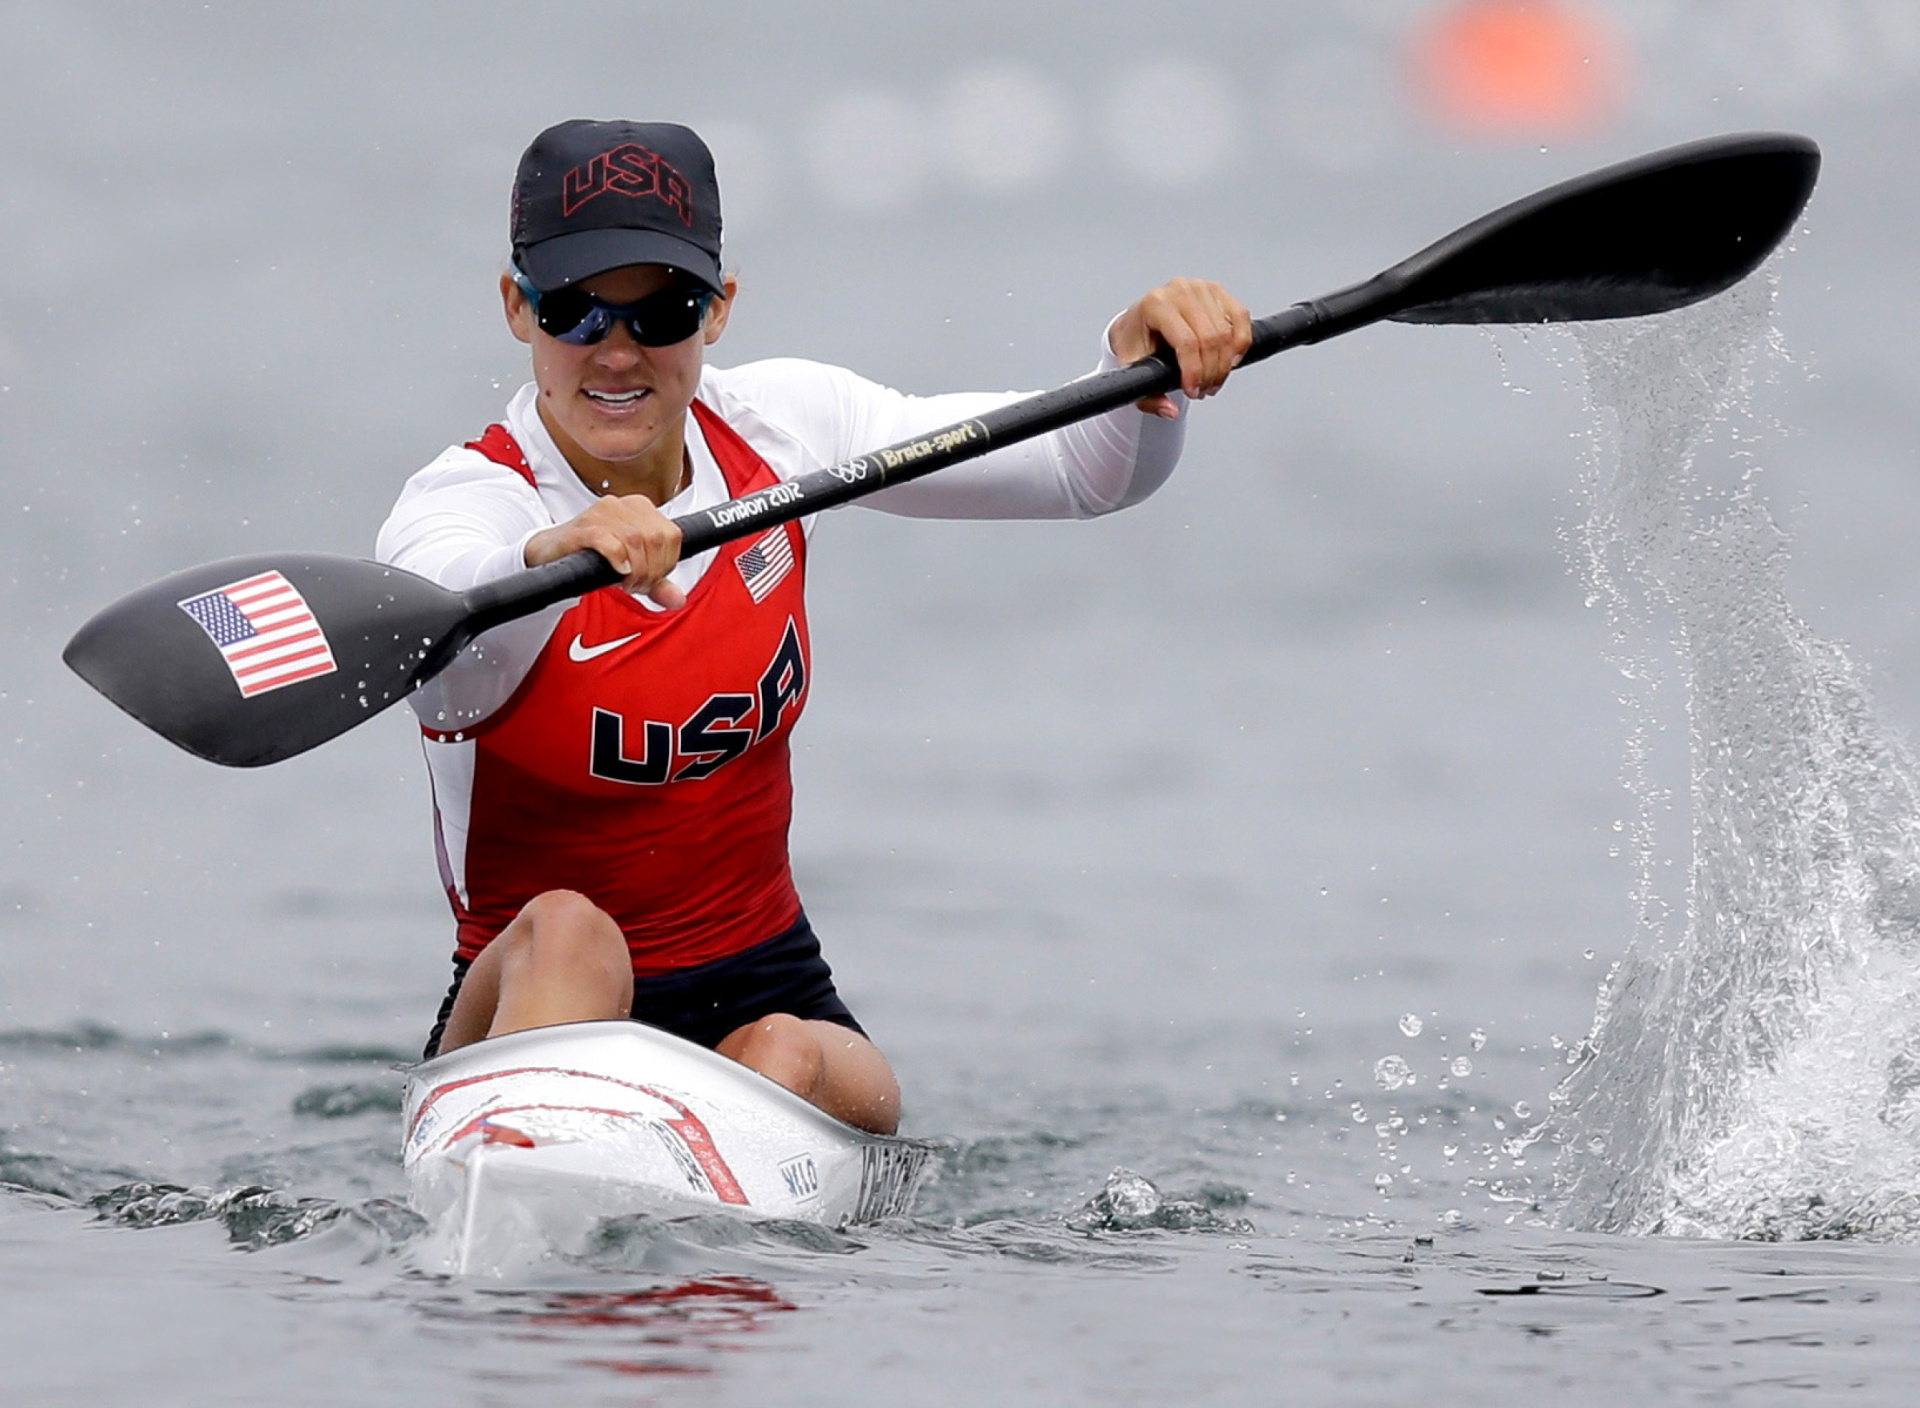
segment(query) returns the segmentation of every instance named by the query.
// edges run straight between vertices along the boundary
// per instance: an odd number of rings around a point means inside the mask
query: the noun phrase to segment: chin
[[[581,448],[596,461],[609,465],[620,465],[641,458],[654,442],[658,435],[642,436],[587,436],[578,441]]]

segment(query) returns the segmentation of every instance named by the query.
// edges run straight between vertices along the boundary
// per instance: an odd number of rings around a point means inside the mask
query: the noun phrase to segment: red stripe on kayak
[[[558,1075],[602,1081],[652,1097],[674,1109],[680,1118],[666,1122],[683,1140],[722,1203],[746,1206],[750,1202],[718,1149],[708,1128],[688,1106],[655,1088],[596,1073],[566,1068],[513,1068],[480,1075],[436,1087],[421,1104],[408,1128],[409,1139],[420,1120],[443,1094],[507,1076],[534,1074]],[[507,1111],[494,1109],[481,1116],[460,1131],[468,1132],[487,1118]],[[631,1117],[633,1112],[601,1112]]]

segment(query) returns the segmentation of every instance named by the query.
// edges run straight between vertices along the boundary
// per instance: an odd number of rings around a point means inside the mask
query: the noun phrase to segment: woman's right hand
[[[686,593],[667,577],[679,560],[681,530],[644,495],[612,496],[603,497],[574,519],[535,534],[525,545],[524,558],[527,567],[539,566],[587,548],[596,551],[623,574],[625,587],[637,594],[643,594],[665,609],[676,610],[685,605]]]

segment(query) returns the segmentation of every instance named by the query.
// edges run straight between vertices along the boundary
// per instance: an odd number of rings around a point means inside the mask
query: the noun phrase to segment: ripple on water
[[[402,1106],[402,1086],[392,1082],[357,1082],[353,1083],[319,1085],[301,1092],[292,1103],[293,1113],[324,1119],[346,1118],[370,1112],[378,1112],[385,1115],[396,1115]]]
[[[353,1219],[396,1245],[416,1235],[426,1227],[423,1219],[401,1204],[382,1197],[351,1203],[295,1195],[258,1185],[221,1189],[130,1181],[86,1200],[100,1221],[131,1229],[150,1229],[206,1221],[222,1222],[232,1243],[252,1251],[306,1239],[339,1219]]]

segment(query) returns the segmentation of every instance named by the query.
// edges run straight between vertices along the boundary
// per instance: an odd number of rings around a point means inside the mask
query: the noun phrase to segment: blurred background
[[[1753,450],[1795,544],[1803,609],[1865,657],[1892,718],[1920,714],[1920,572],[1908,540],[1917,465],[1920,9],[1908,0],[1323,0],[1293,4],[498,4],[7,2],[0,11],[0,421],[7,439],[0,521],[0,1025],[200,1030],[414,1044],[440,992],[450,937],[430,848],[424,775],[404,710],[279,770],[236,775],[176,755],[85,690],[56,659],[67,634],[104,602],[175,567],[281,545],[363,555],[406,474],[493,420],[526,369],[497,312],[510,175],[533,132],[572,115],[683,119],[716,148],[741,301],[717,362],[790,354],[838,362],[909,390],[1048,387],[1091,367],[1106,319],[1171,274],[1218,277],[1262,313],[1368,275],[1498,204],[1605,162],[1714,132],[1777,126],[1815,135],[1828,165],[1794,252],[1780,263],[1780,322],[1794,357],[1761,407],[1785,432]],[[795,844],[805,894],[856,1004],[923,1090],[1150,1063],[1199,1083],[1273,1079],[1311,1052],[1331,1078],[1362,1078],[1409,1010],[1443,1030],[1488,1027],[1538,1100],[1548,1037],[1583,1032],[1603,967],[1631,937],[1616,679],[1560,549],[1587,422],[1543,335],[1383,326],[1260,367],[1196,413],[1180,474],[1141,510],[1090,526],[913,524],[847,509],[820,526],[811,576],[819,660],[803,745]]]
[[[1907,0],[1298,0],[1293,3],[587,3],[0,0],[0,1258],[9,1384],[35,1403],[422,1402],[519,1403],[538,1381],[583,1404],[684,1384],[703,1401],[898,1399],[1063,1402],[1267,1401],[1280,1373],[1308,1401],[1407,1399],[1435,1378],[1510,1398],[1523,1375],[1560,1400],[1575,1380],[1724,1396],[1764,1371],[1778,1384],[1909,1380],[1907,1337],[1860,1318],[1912,1304],[1903,1248],[1869,1292],[1803,1302],[1775,1280],[1790,1253],[1529,1231],[1510,1223],[1548,1183],[1524,1139],[1634,930],[1622,704],[1607,623],[1567,564],[1590,419],[1561,334],[1381,325],[1252,369],[1193,414],[1182,468],[1152,501],[1096,524],[916,524],[849,507],[819,524],[808,563],[817,668],[797,744],[796,869],[844,992],[903,1074],[910,1131],[952,1139],[917,1230],[876,1236],[862,1253],[684,1248],[614,1260],[594,1288],[740,1269],[739,1318],[805,1307],[751,1342],[638,1297],[550,1307],[408,1277],[363,1217],[274,1254],[235,1258],[226,1246],[299,1236],[335,1204],[400,1194],[394,1064],[416,1050],[445,984],[452,929],[435,877],[426,780],[407,710],[274,770],[229,773],[171,751],[67,674],[58,651],[93,610],[174,568],[281,546],[363,555],[407,474],[494,420],[527,369],[497,310],[512,170],[536,131],[575,115],[685,120],[716,147],[740,302],[714,360],[819,357],[909,390],[1051,387],[1092,367],[1106,320],[1169,275],[1214,276],[1263,313],[1366,277],[1500,204],[1607,162],[1718,132],[1775,127],[1818,139],[1825,175],[1777,276],[1781,360],[1708,476],[1752,472],[1793,539],[1792,597],[1820,633],[1848,641],[1897,731],[1920,717],[1920,463],[1920,5]],[[1067,1220],[1120,1164],[1251,1221],[1243,1235],[1079,1234]],[[277,1191],[281,1213],[134,1237],[98,1229],[84,1200],[131,1227],[212,1214],[149,1197],[146,1180]],[[1673,789],[1653,873],[1683,878],[1688,854],[1684,699],[1655,693],[1652,782]],[[1587,1276],[1708,1292],[1565,1308],[1482,1295],[1549,1261],[1584,1296]],[[1793,1261],[1827,1279],[1871,1274],[1851,1245]],[[1448,1235],[1417,1272],[1407,1227]]]

